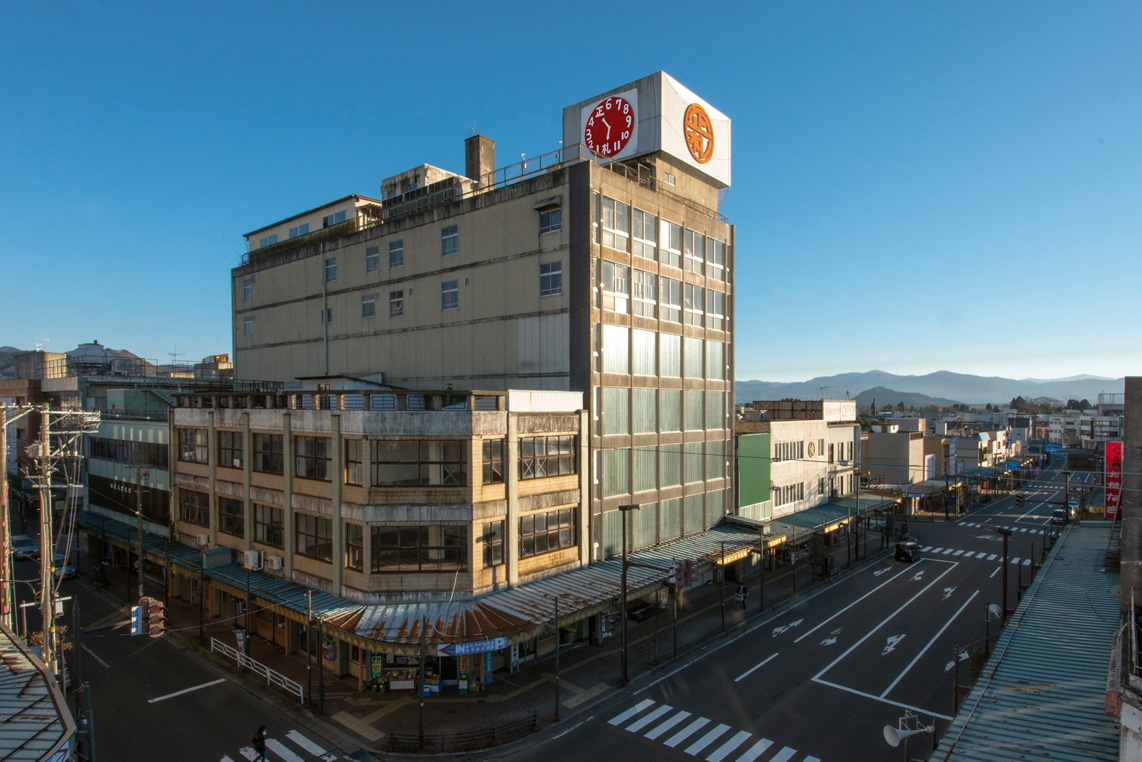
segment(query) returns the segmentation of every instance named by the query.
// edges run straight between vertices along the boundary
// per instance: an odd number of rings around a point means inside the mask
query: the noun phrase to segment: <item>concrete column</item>
[[[519,530],[518,482],[519,475],[518,470],[519,446],[516,419],[509,411],[507,419],[505,478],[505,493],[507,502],[505,528],[505,550],[506,580],[509,587],[518,586],[520,545]]]
[[[332,545],[332,589],[335,595],[340,596],[344,575],[344,528],[342,516],[342,500],[344,476],[343,459],[343,449],[341,435],[340,414],[331,414],[331,477],[332,525],[331,529]]]
[[[282,413],[283,463],[283,542],[283,569],[287,578],[292,577],[295,548],[294,513],[292,506],[292,488],[294,465],[291,420],[291,415],[288,410]]]
[[[216,472],[218,460],[214,410],[207,411],[208,425],[207,433],[208,443],[209,502],[208,517],[209,545],[213,547],[217,544],[217,535],[219,523],[217,514],[216,481],[217,476]]]
[[[249,412],[241,412],[242,428],[243,470],[244,535],[244,549],[248,550],[252,549],[253,535],[253,510],[251,497],[252,451],[252,435],[250,429]]]

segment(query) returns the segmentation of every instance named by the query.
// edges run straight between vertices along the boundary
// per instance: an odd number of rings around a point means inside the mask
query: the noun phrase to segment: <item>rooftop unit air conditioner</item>
[[[279,571],[283,569],[283,560],[282,556],[272,555],[266,555],[265,562],[266,569],[273,571]]]
[[[196,535],[196,543],[198,547],[207,547],[209,539],[209,535],[205,533],[201,533]]]
[[[250,570],[260,570],[262,565],[261,562],[261,555],[260,551],[252,550],[243,551],[243,568]]]

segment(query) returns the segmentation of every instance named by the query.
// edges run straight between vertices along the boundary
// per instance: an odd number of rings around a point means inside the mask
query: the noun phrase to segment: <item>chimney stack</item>
[[[484,178],[495,171],[495,141],[483,135],[473,135],[465,140],[466,168],[465,173],[468,179],[481,183],[481,182],[490,182]]]

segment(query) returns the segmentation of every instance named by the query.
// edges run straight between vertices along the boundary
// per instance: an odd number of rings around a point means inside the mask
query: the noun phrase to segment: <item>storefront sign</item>
[[[510,674],[519,670],[519,644],[513,644],[510,649]]]
[[[506,647],[506,637],[499,637],[493,639],[471,642],[446,644],[438,647],[438,654],[444,656],[458,656],[489,652],[501,649]]]
[[[489,651],[484,654],[484,684],[492,684],[493,680],[493,653]]]
[[[1121,497],[1122,475],[1122,442],[1116,441],[1106,442],[1104,473],[1105,497],[1105,518],[1112,520],[1117,518]]]
[[[371,672],[374,677],[380,677],[383,670],[383,656],[380,654],[375,654],[372,656],[371,667]]]

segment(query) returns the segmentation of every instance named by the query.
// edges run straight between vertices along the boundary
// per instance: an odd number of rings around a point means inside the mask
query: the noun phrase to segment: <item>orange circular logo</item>
[[[714,147],[714,135],[711,121],[707,113],[699,103],[693,103],[686,110],[684,117],[684,131],[686,143],[689,151],[695,160],[701,164],[705,164],[711,159]]]

